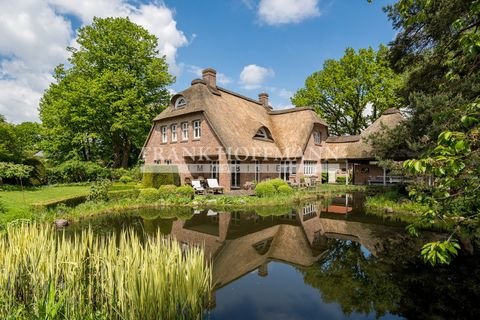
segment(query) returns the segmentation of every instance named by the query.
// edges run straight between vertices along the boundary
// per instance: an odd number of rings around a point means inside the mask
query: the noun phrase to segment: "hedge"
[[[146,165],[143,169],[143,176],[142,183],[145,188],[158,188],[163,185],[173,185],[180,186],[180,177],[177,166],[165,165]]]
[[[87,195],[77,195],[79,196],[74,196],[63,198],[56,199],[42,202],[35,203],[31,204],[31,208],[35,211],[45,211],[51,209],[53,209],[59,205],[62,204],[66,205],[68,207],[74,207],[80,204],[85,202],[87,199]]]

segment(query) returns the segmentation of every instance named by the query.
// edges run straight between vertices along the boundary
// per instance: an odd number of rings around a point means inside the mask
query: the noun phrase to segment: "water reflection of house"
[[[284,215],[263,217],[254,213],[205,212],[195,215],[188,221],[177,220],[173,222],[171,233],[177,240],[187,245],[195,245],[204,244],[206,255],[212,258],[214,281],[219,287],[223,286],[240,277],[255,270],[262,276],[268,275],[268,262],[274,260],[305,267],[310,266],[320,259],[328,247],[328,238],[352,240],[362,243],[374,256],[382,237],[375,237],[371,227],[361,222],[345,220],[324,218],[323,213],[324,207],[319,204],[309,204],[301,208]]]

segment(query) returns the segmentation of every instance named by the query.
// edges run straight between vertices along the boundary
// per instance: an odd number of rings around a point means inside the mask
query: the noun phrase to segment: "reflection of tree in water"
[[[316,264],[303,270],[305,282],[315,288],[319,289],[324,301],[328,303],[340,303],[342,310],[345,314],[350,314],[354,312],[358,312],[367,314],[373,312],[380,316],[395,308],[395,306],[400,300],[401,291],[392,281],[388,279],[389,274],[378,270],[379,266],[372,255],[367,257],[362,252],[360,244],[350,241],[331,241],[328,251],[323,259]]]
[[[328,303],[339,303],[344,313],[349,314],[354,312],[365,313],[375,313],[378,318],[386,313],[396,314],[411,319],[478,319],[480,315],[480,305],[477,301],[480,297],[480,256],[460,256],[448,267],[438,267],[434,268],[421,262],[418,256],[418,247],[415,241],[405,241],[400,244],[393,241],[386,241],[384,248],[376,258],[372,255],[366,255],[362,252],[360,244],[349,241],[339,241],[331,240],[329,250],[322,260],[310,267],[301,270],[306,283],[319,290],[323,300]]]

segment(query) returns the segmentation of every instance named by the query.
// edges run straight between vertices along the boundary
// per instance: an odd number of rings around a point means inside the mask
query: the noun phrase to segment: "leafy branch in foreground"
[[[421,203],[426,205],[430,208],[420,216],[418,222],[432,224],[436,221],[443,221],[454,225],[453,232],[447,240],[428,243],[422,248],[422,255],[424,259],[432,264],[448,264],[453,256],[456,256],[460,247],[457,241],[452,237],[456,234],[461,234],[473,237],[478,231],[478,227],[480,208],[480,145],[479,141],[480,133],[480,102],[478,101],[466,106],[467,114],[460,119],[464,130],[455,132],[445,131],[439,135],[436,147],[426,156],[420,159],[405,160],[404,166],[411,174],[424,176],[423,180],[417,183],[410,189],[410,196]],[[415,223],[407,227],[407,231],[412,234],[416,233]]]

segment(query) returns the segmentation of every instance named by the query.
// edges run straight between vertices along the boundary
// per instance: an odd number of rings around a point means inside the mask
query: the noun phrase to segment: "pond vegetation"
[[[161,314],[163,319],[194,318],[200,317],[212,287],[212,275],[209,262],[205,260],[203,250],[198,246],[183,248],[175,241],[164,237],[158,232],[147,237],[142,237],[127,228],[118,234],[101,237],[94,236],[92,229],[87,229],[71,237],[55,231],[53,227],[37,224],[23,224],[19,226],[10,226],[0,237],[0,314],[8,319],[155,319]]]

